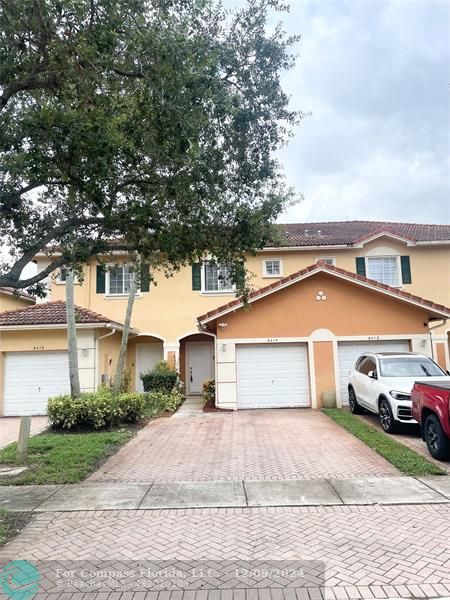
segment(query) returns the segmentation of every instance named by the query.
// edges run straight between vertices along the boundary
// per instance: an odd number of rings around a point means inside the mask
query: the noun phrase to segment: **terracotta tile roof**
[[[67,323],[66,316],[66,304],[62,301],[56,301],[52,302],[42,303],[36,305],[0,313],[0,326],[16,326],[39,325],[58,325]],[[107,317],[82,307],[76,306],[75,309],[77,323],[88,324],[105,324],[110,323],[118,326],[122,325],[113,321]]]
[[[21,290],[15,290],[14,288],[6,287],[0,287],[0,294],[3,293],[8,295],[15,296],[15,295],[21,298],[35,302],[36,300],[34,297]]]
[[[358,244],[379,233],[388,233],[415,242],[425,242],[450,241],[450,225],[419,224],[373,221],[344,221],[342,222],[328,222],[281,224],[278,226],[284,238],[280,246],[309,246],[352,245]]]
[[[273,292],[294,280],[305,275],[318,271],[330,272],[332,274],[345,276],[345,278],[353,280],[360,283],[368,284],[372,287],[389,293],[397,296],[401,299],[414,302],[426,308],[441,312],[447,313],[450,319],[450,308],[390,286],[335,266],[327,264],[323,260],[302,269],[257,290],[250,292],[249,297],[249,302],[267,294]],[[210,320],[215,316],[228,311],[239,308],[243,303],[240,298],[237,298],[200,316],[197,320],[200,323]]]

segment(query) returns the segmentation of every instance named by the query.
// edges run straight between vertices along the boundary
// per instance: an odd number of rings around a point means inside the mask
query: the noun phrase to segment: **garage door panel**
[[[70,392],[70,387],[68,363],[68,357],[66,352],[51,352],[47,353],[6,353],[5,357],[4,386],[4,416],[31,415],[46,414],[48,398],[53,396]]]
[[[259,346],[237,346],[237,355],[238,408],[273,408],[309,406],[309,393],[307,355],[306,345],[292,345],[288,346],[276,345],[263,345]]]
[[[374,353],[381,352],[408,352],[410,348],[408,340],[382,340],[378,341],[339,342],[338,346],[341,401],[343,405],[348,405],[348,393],[349,371],[353,368],[358,357],[365,352],[370,352]]]

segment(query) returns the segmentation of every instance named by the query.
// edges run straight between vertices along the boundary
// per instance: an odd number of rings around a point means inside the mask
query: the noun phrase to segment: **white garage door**
[[[4,416],[39,415],[46,414],[48,397],[70,392],[70,388],[67,352],[53,352],[43,353],[6,353],[5,357],[4,396]]]
[[[237,346],[237,369],[238,409],[265,408],[298,407],[310,406],[309,394],[307,350],[306,344],[300,345],[259,345]]]
[[[410,348],[408,340],[389,340],[387,341],[371,341],[349,342],[342,342],[338,344],[339,365],[340,375],[340,385],[341,399],[343,406],[348,404],[348,379],[349,372],[353,367],[359,355],[365,352],[408,352]]]

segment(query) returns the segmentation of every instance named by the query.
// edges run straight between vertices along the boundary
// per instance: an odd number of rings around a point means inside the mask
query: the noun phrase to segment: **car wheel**
[[[424,429],[424,435],[427,446],[430,453],[433,457],[439,460],[445,460],[450,457],[450,440],[446,437],[439,420],[437,416],[433,415],[429,415],[425,420]]]
[[[383,430],[387,433],[394,433],[397,431],[398,427],[397,423],[394,418],[391,407],[388,401],[384,398],[382,398],[379,404],[379,416],[381,425]]]
[[[356,395],[353,388],[351,386],[348,393],[349,395],[349,403],[350,411],[354,414],[360,414],[362,413],[362,409],[357,400]]]

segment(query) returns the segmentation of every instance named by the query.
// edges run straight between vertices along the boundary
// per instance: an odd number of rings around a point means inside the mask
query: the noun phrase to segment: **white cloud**
[[[300,57],[294,70],[284,76],[284,83],[291,95],[293,107],[312,113],[303,122],[290,146],[279,154],[289,181],[304,194],[305,201],[288,211],[280,220],[304,220],[371,219],[434,222],[450,222],[449,165],[448,161],[449,135],[449,50],[448,43],[449,3],[444,0],[291,0],[291,15],[283,20],[289,33],[301,33]],[[237,4],[237,0],[228,0],[227,5]]]

